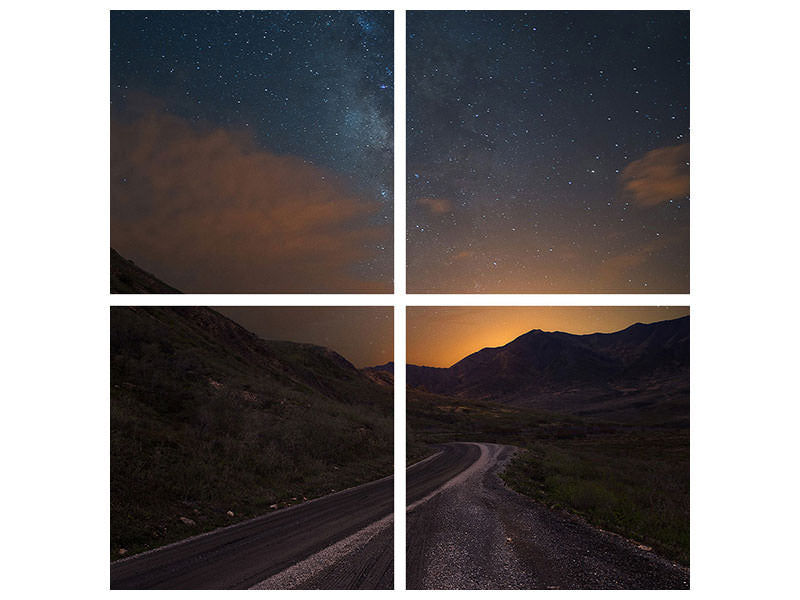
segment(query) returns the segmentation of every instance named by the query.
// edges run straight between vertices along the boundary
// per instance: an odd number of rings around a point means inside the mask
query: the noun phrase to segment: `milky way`
[[[281,292],[390,291],[392,266],[391,228],[393,205],[393,17],[391,11],[216,11],[111,11],[112,188],[112,245],[116,236],[129,247],[117,249],[153,270],[165,270],[191,291]],[[149,250],[149,226],[166,215],[152,212],[147,203],[170,204],[174,195],[167,193],[156,199],[153,193],[165,188],[163,175],[144,170],[158,163],[157,149],[180,145],[183,161],[177,172],[209,172],[217,163],[184,151],[190,138],[205,148],[220,146],[225,165],[242,164],[240,158],[260,153],[266,169],[281,173],[287,160],[297,159],[288,180],[299,182],[290,189],[267,189],[257,198],[249,191],[264,184],[245,171],[237,174],[245,191],[240,194],[226,181],[206,182],[217,194],[230,192],[229,206],[249,209],[259,205],[273,218],[274,204],[284,202],[279,211],[288,212],[296,199],[305,196],[302,181],[314,181],[331,189],[317,190],[315,198],[356,199],[360,205],[350,223],[342,224],[344,239],[357,230],[361,233],[339,249],[332,240],[323,242],[317,250],[339,252],[333,282],[312,271],[305,280],[301,267],[294,283],[258,276],[262,265],[240,274],[249,280],[216,282],[212,277],[195,275],[190,271],[207,260],[190,244],[164,246],[160,254]],[[257,239],[243,249],[225,247],[226,239],[255,238],[258,214],[232,218],[207,233],[222,254],[258,253]],[[309,232],[310,242],[321,223],[297,228],[295,245]],[[316,213],[319,202],[310,207],[297,202],[298,221]],[[170,190],[185,190],[193,182],[169,180]],[[169,215],[190,211],[189,203],[169,209]],[[136,144],[139,151],[132,158],[123,145]],[[247,220],[254,219],[253,230],[238,230]],[[312,259],[293,256],[295,269],[302,259],[312,266]],[[200,214],[208,208],[198,199]],[[205,219],[214,224],[212,209]],[[293,245],[288,238],[282,248]],[[170,226],[180,228],[180,220]]]
[[[641,292],[688,293],[689,12],[536,12],[436,12],[410,11],[407,15],[408,131],[408,288],[410,292]]]

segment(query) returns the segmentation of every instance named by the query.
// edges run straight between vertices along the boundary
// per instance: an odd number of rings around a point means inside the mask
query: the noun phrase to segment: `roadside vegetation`
[[[392,388],[375,384],[339,356],[323,348],[302,344],[263,341],[210,309],[180,307],[118,307],[111,311],[111,556],[112,560],[391,474],[393,457]]]
[[[409,462],[415,462],[435,450],[434,444],[449,441],[470,441],[510,444],[522,449],[500,475],[509,487],[551,507],[564,509],[581,516],[593,524],[635,540],[676,561],[688,565],[689,555],[689,428],[643,426],[635,423],[604,422],[504,405],[458,399],[409,390],[407,404]]]

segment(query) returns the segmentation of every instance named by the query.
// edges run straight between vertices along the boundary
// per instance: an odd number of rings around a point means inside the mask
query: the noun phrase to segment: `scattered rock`
[[[230,517],[234,517],[235,516],[233,511],[228,510],[226,514]]]
[[[652,551],[652,547],[647,546],[643,544],[639,544],[637,547],[642,550],[647,551]]]
[[[189,518],[181,516],[180,519],[184,524],[188,526],[192,526],[197,525],[195,521]]]

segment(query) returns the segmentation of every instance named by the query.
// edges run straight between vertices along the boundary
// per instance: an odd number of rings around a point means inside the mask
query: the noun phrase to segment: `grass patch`
[[[597,436],[579,440],[533,441],[510,463],[501,476],[512,489],[549,504],[568,509],[583,516],[592,523],[652,546],[660,553],[684,564],[689,561],[689,456],[688,431],[639,432]]]

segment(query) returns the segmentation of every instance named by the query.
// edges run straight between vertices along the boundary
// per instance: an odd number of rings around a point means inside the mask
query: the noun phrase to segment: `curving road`
[[[110,589],[227,589],[268,588],[389,589],[393,586],[393,523],[391,517],[393,509],[393,476],[270,513],[266,515],[112,563]]]
[[[393,476],[330,495],[115,562],[111,564],[111,589],[388,589],[393,586]],[[478,458],[480,451],[471,445],[455,445],[409,468],[407,474],[411,502],[419,500],[460,473]]]
[[[514,453],[514,447],[491,444],[455,443],[440,446],[441,451],[407,469],[407,589],[688,589],[688,570],[659,557],[624,538],[595,528],[566,514],[557,513],[506,488],[496,474]],[[386,478],[112,563],[111,589],[390,589],[393,584],[393,477]]]
[[[570,515],[554,511],[506,488],[497,473],[515,452],[513,447],[493,444],[455,443],[442,446],[442,452],[410,469],[408,475],[407,541],[407,589],[687,589],[689,584],[689,570],[664,559],[620,536],[594,528]]]
[[[406,472],[406,489],[407,507],[411,508],[463,472],[477,461],[481,455],[480,447],[476,444],[460,443],[440,445],[441,450],[435,454],[409,467]]]

